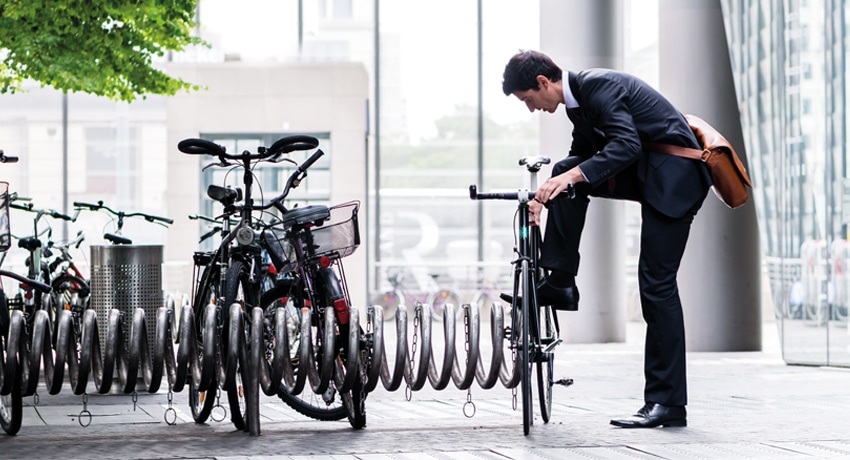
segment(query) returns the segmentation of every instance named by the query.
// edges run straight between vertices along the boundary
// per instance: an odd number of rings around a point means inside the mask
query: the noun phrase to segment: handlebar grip
[[[178,149],[183,153],[196,155],[197,154],[206,154],[216,156],[220,156],[226,153],[225,147],[204,139],[196,138],[183,139],[178,144]]]
[[[519,200],[520,196],[520,192],[502,192],[482,193],[478,193],[476,185],[470,185],[469,189],[470,195],[470,199],[477,200]],[[529,200],[533,200],[535,196],[535,192],[526,192],[522,194]]]
[[[19,157],[15,156],[13,156],[5,155],[1,149],[0,151],[0,162],[5,163],[16,163],[19,161]]]
[[[268,150],[271,154],[270,156],[278,155],[298,150],[309,150],[318,147],[319,143],[318,139],[312,136],[302,135],[293,135],[291,136],[287,136],[276,141],[272,145]]]
[[[300,165],[298,169],[303,172],[315,163],[318,159],[324,155],[324,152],[320,149],[319,149]]]
[[[163,222],[167,224],[173,224],[173,219],[164,217],[154,216],[148,216],[153,220]]]
[[[72,203],[74,207],[85,208],[87,208],[91,210],[97,210],[101,208],[102,207],[102,203],[97,204],[93,204],[84,202],[78,202],[76,201]]]
[[[72,217],[62,213],[56,212],[58,211],[54,211],[50,214],[52,218],[62,219],[68,221],[75,221]]]
[[[0,275],[10,277],[17,280],[21,283],[31,287],[42,293],[48,293],[52,291],[51,286],[41,282],[34,280],[28,278],[19,274],[5,270],[0,270]]]

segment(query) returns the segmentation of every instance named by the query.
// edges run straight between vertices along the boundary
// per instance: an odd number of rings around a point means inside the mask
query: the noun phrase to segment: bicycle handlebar
[[[256,154],[252,154],[247,150],[240,154],[228,154],[225,147],[205,139],[195,138],[184,139],[178,143],[178,148],[181,152],[193,155],[204,154],[218,157],[222,160],[260,160],[275,157],[287,153],[300,150],[309,150],[318,147],[319,143],[318,139],[312,136],[300,135],[293,135],[284,137],[274,142],[270,148],[259,147]]]
[[[475,200],[509,200],[526,202],[534,199],[535,192],[528,191],[526,190],[514,192],[502,192],[480,193],[477,192],[477,186],[473,184],[469,186],[469,191],[470,199]]]
[[[95,204],[74,201],[73,204],[74,207],[81,210],[97,211],[103,209],[120,218],[131,217],[141,217],[149,222],[156,223],[173,224],[173,219],[148,214],[139,212],[127,213],[120,211],[116,211],[103,204],[103,201],[99,201]]]
[[[60,219],[73,222],[77,219],[75,218],[51,209],[40,209],[34,208],[32,203],[28,203],[25,205],[13,203],[8,204],[10,207],[16,209],[31,212],[37,213],[51,217],[56,219]]]
[[[5,155],[3,150],[1,148],[0,151],[0,163],[17,163],[19,159],[17,156],[9,156]]]
[[[17,280],[21,283],[33,288],[42,293],[48,293],[52,291],[51,286],[15,273],[5,270],[0,270],[0,275],[10,277]]]
[[[306,174],[306,170],[325,154],[321,149],[317,149],[312,155],[299,165],[293,173],[289,177],[286,182],[283,192],[279,195],[269,200],[268,204],[251,207],[254,210],[267,210],[274,206],[282,212],[286,212],[286,210],[281,203],[289,193],[291,189],[297,187]]]

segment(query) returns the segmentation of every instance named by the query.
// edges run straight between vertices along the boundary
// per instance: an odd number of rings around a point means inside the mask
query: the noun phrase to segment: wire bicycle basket
[[[359,225],[358,221],[359,201],[351,201],[329,208],[330,216],[325,224],[312,230],[313,241],[315,248],[316,257],[327,256],[333,259],[346,257],[354,253],[360,243]]]

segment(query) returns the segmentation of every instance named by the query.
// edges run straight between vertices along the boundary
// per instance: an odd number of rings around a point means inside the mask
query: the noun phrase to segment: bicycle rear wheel
[[[446,304],[451,304],[455,306],[458,317],[454,319],[456,320],[461,317],[462,311],[461,306],[463,303],[463,299],[461,295],[453,290],[443,289],[431,294],[426,301],[432,308],[432,318],[437,321],[443,321],[443,317]]]
[[[277,396],[286,404],[300,414],[317,420],[326,421],[342,420],[347,416],[346,411],[334,385],[330,386],[326,392],[320,395],[315,394],[308,388],[297,395],[290,393],[282,383]],[[303,291],[298,287],[294,288],[289,284],[276,286],[262,295],[261,305],[265,311],[272,311],[279,307],[284,307],[300,316],[300,306],[305,305]],[[293,322],[287,325],[288,329],[292,363],[293,363],[296,376],[299,371],[297,354],[300,347],[300,329],[299,324],[296,320],[298,316],[292,315]],[[313,339],[315,340],[320,336],[314,326]],[[314,343],[314,349],[318,348],[318,343]]]
[[[541,417],[544,423],[548,423],[551,417],[552,405],[553,372],[554,358],[554,354],[550,352],[541,355],[538,359],[537,364],[537,384],[541,414]]]

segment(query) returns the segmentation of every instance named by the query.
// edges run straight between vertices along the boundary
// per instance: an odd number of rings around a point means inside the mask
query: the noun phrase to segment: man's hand
[[[528,212],[532,224],[538,226],[540,225],[540,218],[543,206],[540,202],[535,199],[528,202],[529,208]]]
[[[566,191],[570,184],[576,184],[585,181],[584,177],[579,168],[575,167],[555,177],[549,178],[540,185],[535,194],[535,198],[541,203],[545,203]]]

